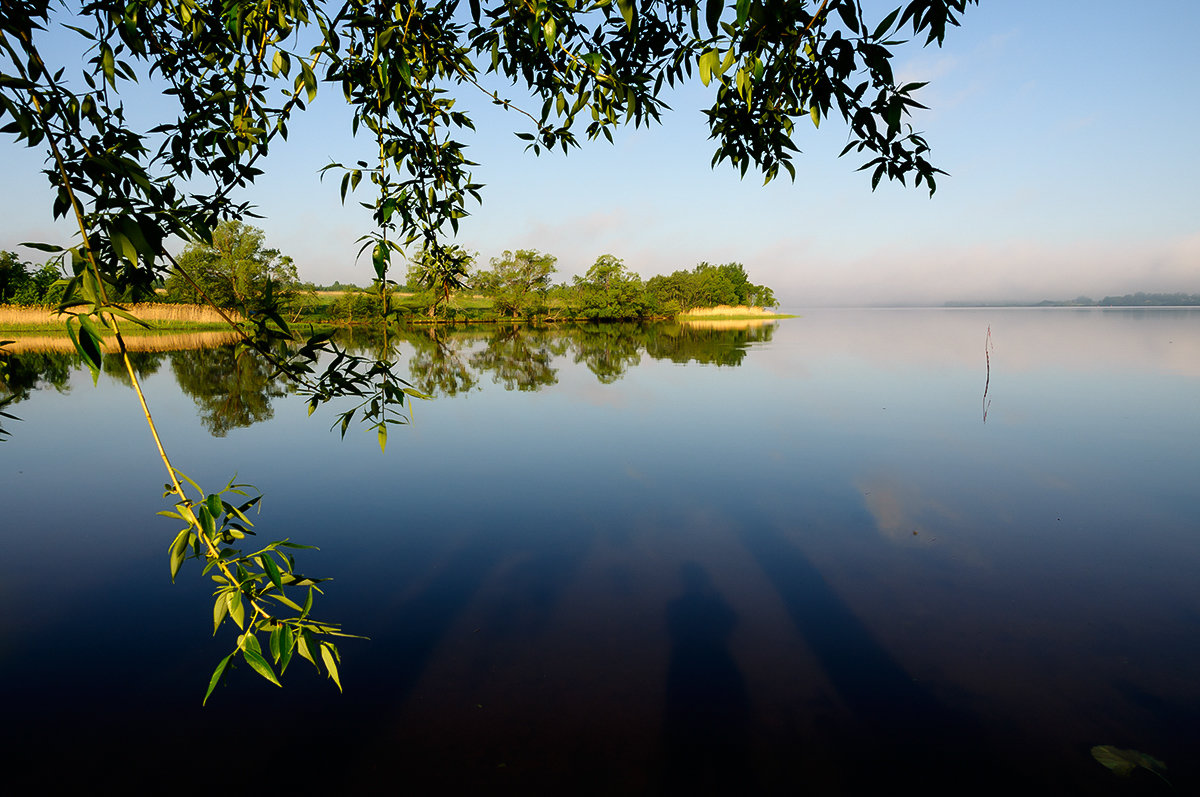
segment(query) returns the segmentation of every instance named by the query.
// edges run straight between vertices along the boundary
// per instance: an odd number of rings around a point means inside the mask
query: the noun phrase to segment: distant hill
[[[1107,296],[1097,301],[1085,296],[1080,296],[1070,300],[1043,300],[1039,302],[1026,302],[1008,301],[986,302],[953,301],[944,303],[944,307],[1139,307],[1200,306],[1200,294],[1174,293],[1152,293],[1139,292],[1120,296]]]

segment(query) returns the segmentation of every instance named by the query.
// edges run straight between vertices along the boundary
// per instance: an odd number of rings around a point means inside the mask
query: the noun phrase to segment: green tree
[[[29,279],[29,264],[21,259],[15,252],[2,251],[0,255],[0,304],[9,303],[14,296]]]
[[[575,278],[574,285],[581,315],[596,320],[640,318],[646,314],[647,304],[645,291],[640,277],[626,268],[622,260],[609,254],[599,256],[584,276]]]
[[[779,303],[774,294],[772,289],[766,286],[750,284],[747,289],[746,304],[766,308],[772,308],[777,307]]]
[[[58,268],[52,261],[36,269],[31,263],[24,261],[14,252],[0,252],[0,304],[29,305],[46,304],[53,285],[62,278]]]
[[[213,232],[211,243],[192,243],[179,255],[178,264],[165,281],[169,300],[193,303],[204,303],[205,296],[219,306],[237,308],[252,313],[279,309],[299,292],[300,284],[295,266],[291,258],[265,246],[265,236],[261,229],[233,220],[223,221]]]
[[[505,250],[501,257],[491,259],[491,269],[481,274],[480,287],[491,293],[498,313],[516,318],[540,311],[544,312],[547,304],[547,294],[551,285],[551,276],[556,270],[557,257],[534,250],[518,250],[514,252]]]
[[[465,287],[470,274],[470,268],[474,261],[474,255],[457,246],[434,246],[423,249],[417,258],[410,263],[408,274],[408,285],[432,291],[432,299],[428,311],[429,317],[435,317],[440,306],[449,304],[451,292]]]

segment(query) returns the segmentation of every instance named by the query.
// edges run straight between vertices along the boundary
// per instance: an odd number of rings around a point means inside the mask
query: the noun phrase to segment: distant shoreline
[[[1051,300],[1047,299],[1036,302],[1006,301],[983,302],[963,301],[950,301],[943,303],[943,307],[954,308],[1053,307],[1102,307],[1200,307],[1200,294],[1172,293],[1149,293],[1140,292],[1119,296],[1107,296],[1097,301],[1085,296],[1080,296],[1070,300]]]

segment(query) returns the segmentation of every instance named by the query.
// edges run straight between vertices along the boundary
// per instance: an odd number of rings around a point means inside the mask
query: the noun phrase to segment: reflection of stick
[[[989,350],[992,346],[990,328],[990,324],[987,329],[987,334],[985,340],[985,363],[986,369],[985,388],[983,394],[983,423],[986,423],[987,415],[990,402],[987,398],[988,391],[990,384],[990,357]]]

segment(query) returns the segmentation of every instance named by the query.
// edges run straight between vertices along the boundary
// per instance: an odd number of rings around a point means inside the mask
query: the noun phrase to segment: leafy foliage
[[[497,312],[514,318],[547,312],[546,297],[551,284],[551,276],[555,271],[556,257],[533,250],[518,250],[514,252],[505,250],[501,257],[491,259],[491,269],[480,274],[476,282],[479,288],[493,296]]]
[[[1165,777],[1166,765],[1161,761],[1146,754],[1135,750],[1118,748],[1110,745],[1097,745],[1090,750],[1094,759],[1118,775],[1129,776],[1139,767],[1145,768],[1169,784],[1171,782]]]
[[[435,317],[439,304],[449,303],[451,292],[465,287],[474,258],[472,254],[456,246],[424,248],[410,266],[408,274],[409,285],[415,285],[431,290],[433,299],[428,311],[430,317]]]
[[[735,262],[716,266],[703,261],[691,271],[678,270],[669,275],[658,275],[647,281],[646,290],[660,304],[675,303],[683,310],[699,307],[711,307],[721,305],[753,305],[765,307],[777,306],[773,291],[768,287],[751,283],[743,265]]]
[[[27,305],[47,304],[52,297],[52,289],[61,278],[61,274],[53,261],[35,269],[33,265],[20,259],[15,252],[0,252],[0,304]]]
[[[195,304],[208,300],[221,307],[237,308],[248,314],[278,309],[300,289],[298,275],[291,258],[280,254],[278,250],[265,248],[263,230],[234,220],[220,222],[213,232],[211,243],[192,242],[179,256],[178,265],[166,280],[167,295],[170,300]]]
[[[336,625],[316,621],[310,617],[315,595],[322,592],[318,584],[328,580],[298,574],[291,550],[313,548],[283,539],[246,554],[234,545],[255,533],[248,514],[259,503],[262,495],[248,496],[247,485],[230,481],[220,492],[207,494],[184,474],[176,473],[194,489],[198,497],[190,499],[183,490],[172,484],[166,485],[164,497],[175,496],[174,510],[158,514],[186,522],[169,547],[170,574],[173,581],[187,558],[203,560],[203,571],[216,584],[212,618],[214,636],[227,618],[240,630],[234,650],[219,662],[211,678],[203,700],[205,704],[234,657],[238,656],[263,678],[280,687],[274,667],[285,673],[294,653],[298,653],[320,671],[323,663],[328,676],[341,688],[338,666],[340,656],[334,643],[322,637],[348,637]],[[270,661],[265,657],[259,635],[265,635]],[[247,500],[232,504],[228,497]]]

